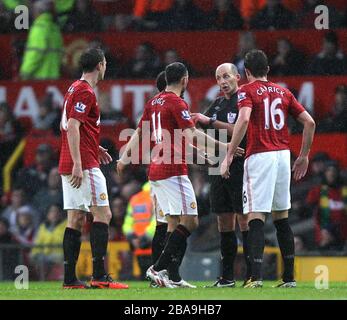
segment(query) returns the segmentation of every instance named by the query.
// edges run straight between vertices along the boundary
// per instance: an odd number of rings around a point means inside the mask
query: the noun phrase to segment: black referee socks
[[[187,239],[190,235],[190,232],[182,225],[180,223],[172,233],[159,259],[154,265],[154,270],[159,271],[164,269],[168,269],[169,264],[176,259],[183,259],[187,244]]]
[[[96,279],[103,277],[106,273],[104,264],[104,260],[107,252],[108,238],[109,237],[108,230],[108,225],[104,223],[100,222],[93,222],[90,233],[90,239],[93,261],[93,278]]]
[[[222,278],[228,280],[234,280],[234,263],[237,253],[237,239],[236,235],[234,231],[230,231],[232,232],[220,232],[220,244],[221,252],[222,274]]]
[[[164,249],[166,243],[167,231],[167,224],[156,225],[156,229],[152,242],[152,264],[155,264]]]
[[[277,237],[282,257],[284,262],[284,266],[283,281],[290,282],[294,280],[294,257],[295,253],[294,240],[294,236],[292,231],[289,225],[288,218],[286,218],[279,220],[273,222],[275,226],[277,231]]]
[[[252,281],[262,280],[262,274],[261,270],[262,266],[264,249],[265,245],[264,228],[264,222],[259,219],[254,219],[249,222],[248,245],[252,270]]]
[[[67,284],[74,282],[77,279],[75,271],[76,265],[80,251],[81,241],[81,232],[77,230],[66,227],[64,234],[63,242],[64,262],[64,283]]]

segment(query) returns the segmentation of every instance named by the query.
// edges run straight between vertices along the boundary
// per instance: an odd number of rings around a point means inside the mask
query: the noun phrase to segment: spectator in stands
[[[75,0],[55,0],[55,11],[57,15],[57,20],[60,27],[60,29],[64,29],[64,27],[67,21],[69,15],[73,9],[75,5]]]
[[[33,4],[34,10],[34,22],[30,29],[23,59],[20,69],[20,75],[23,80],[32,79],[39,80],[54,79],[58,79],[60,76],[60,72],[63,49],[63,39],[59,27],[54,20],[54,6],[52,0],[38,0]]]
[[[136,193],[141,191],[141,183],[134,179],[123,185],[121,191],[120,195],[127,201]]]
[[[19,122],[15,119],[10,107],[5,101],[0,104],[0,151],[1,149],[0,156],[0,166],[2,169],[7,160],[14,150],[21,138],[23,134],[23,130]],[[2,170],[0,171],[0,178],[2,174]]]
[[[277,41],[277,53],[273,58],[270,64],[270,74],[276,76],[283,76],[300,75],[304,73],[305,60],[303,54],[295,49],[292,44],[287,38],[282,38]]]
[[[0,257],[2,274],[0,276],[2,280],[12,280],[16,276],[14,272],[15,268],[19,263],[19,253],[17,249],[11,248],[1,248],[1,245],[13,245],[17,244],[17,242],[9,230],[9,223],[6,218],[0,217]]]
[[[76,0],[74,8],[70,14],[64,27],[64,32],[98,32],[102,31],[102,21],[101,17],[98,13],[93,7],[91,0]]]
[[[134,58],[129,61],[124,71],[124,77],[129,78],[142,79],[155,78],[159,72],[160,64],[160,60],[152,44],[148,42],[145,42],[136,47],[135,52]]]
[[[208,22],[206,14],[196,6],[192,0],[175,0],[174,4],[171,9],[163,13],[162,17],[159,21],[158,25],[157,30],[166,31],[181,31],[200,30],[208,28]]]
[[[291,28],[293,21],[293,13],[286,8],[281,2],[281,0],[267,0],[266,6],[253,17],[250,22],[251,28],[255,29],[268,30],[274,30],[287,29]]]
[[[174,4],[174,0],[135,0],[134,8],[133,11],[133,15],[134,19],[135,29],[139,31],[150,30],[160,30],[161,25],[163,20],[165,22],[165,16],[166,12],[170,10]]]
[[[34,245],[47,246],[43,248],[34,248],[31,253],[32,260],[37,264],[42,263],[46,264],[50,267],[54,264],[63,262],[63,250],[58,247],[48,247],[51,246],[61,246],[63,239],[66,223],[61,205],[59,204],[52,204],[48,209],[45,221],[40,225],[37,233],[34,240]]]
[[[52,129],[55,133],[58,129],[56,128],[52,128],[58,123],[57,119],[59,118],[59,123],[60,121],[60,117],[54,107],[53,94],[51,93],[47,93],[40,103],[38,113],[38,117],[34,120],[33,125],[35,129],[42,130],[48,130]]]
[[[41,189],[34,195],[33,201],[33,205],[38,211],[38,212],[42,218],[44,215],[53,204],[57,204],[62,207],[63,203],[63,196],[61,188],[61,178],[58,171],[58,167],[55,167],[50,170],[47,182],[48,186]]]
[[[112,217],[110,223],[110,240],[116,241],[120,241],[125,240],[125,237],[123,233],[122,228],[126,212],[126,203],[123,197],[119,196],[117,196],[111,200],[111,207]]]
[[[189,75],[193,77],[197,75],[196,71],[194,70],[192,66],[179,56],[179,55],[176,49],[172,48],[166,51],[165,51],[164,55],[163,64],[160,68],[162,70],[164,70],[166,66],[174,62],[180,62],[186,65]]]
[[[312,75],[342,75],[347,73],[346,60],[345,56],[339,48],[338,37],[336,33],[332,31],[325,34],[322,46],[322,50],[319,54],[315,56],[309,68],[308,73]]]
[[[19,171],[16,179],[15,184],[24,188],[27,194],[33,196],[41,189],[47,187],[47,181],[48,175],[52,167],[56,165],[54,157],[54,153],[52,147],[48,144],[40,144],[36,150],[35,163],[31,166],[27,168],[23,168]]]
[[[5,34],[13,32],[15,30],[14,25],[13,14],[12,16],[11,11],[6,8],[3,2],[0,2],[0,34]]]
[[[240,33],[239,38],[238,47],[238,51],[235,57],[233,57],[232,62],[237,67],[240,74],[243,78],[245,77],[244,62],[244,58],[246,53],[251,50],[257,48],[255,36],[253,33],[248,31],[249,32],[244,32]]]
[[[112,17],[111,16],[111,21],[108,27],[108,31],[112,31],[121,32],[131,31],[134,27],[133,23],[133,19],[130,15],[122,14],[117,14]]]
[[[292,213],[297,216],[304,219],[308,218],[313,211],[307,209],[306,199],[309,191],[313,188],[321,184],[322,182],[327,163],[331,160],[328,154],[324,152],[317,152],[312,158],[310,162],[310,168],[309,173],[306,178],[299,182],[293,180],[291,186],[292,208]],[[296,157],[292,157],[293,160]]]
[[[212,12],[208,14],[209,18],[209,28],[216,30],[239,30],[243,28],[244,21],[243,20],[238,9],[233,5],[232,1],[228,0],[214,0],[214,7]]]
[[[325,119],[319,122],[317,126],[317,132],[340,132],[347,133],[347,85],[342,84],[337,87],[335,93],[335,100],[331,110]]]
[[[305,0],[303,8],[299,13],[295,23],[295,27],[305,29],[311,29],[315,28],[315,22],[317,15],[315,12],[315,8],[319,5],[323,5],[327,6],[329,14],[329,28],[334,29],[342,26],[342,16],[340,12],[336,8],[330,4],[327,4],[326,1],[320,0]]]
[[[25,208],[27,211],[29,207],[31,209],[30,210],[35,217],[35,222],[39,224],[39,220],[38,217],[35,213],[34,209],[28,204],[27,197],[23,188],[19,187],[13,190],[11,194],[10,203],[3,211],[0,216],[4,218],[8,221],[10,230],[12,232],[16,229],[18,212],[20,209]]]
[[[147,269],[152,265],[151,248],[151,244],[155,231],[156,223],[156,219],[152,205],[150,186],[149,182],[146,182],[143,186],[141,191],[133,195],[129,200],[127,210],[122,229],[129,243],[131,251],[137,258],[141,272],[141,280],[145,280]]]
[[[13,234],[16,239],[18,243],[25,245],[29,245],[33,243],[34,236],[35,232],[35,227],[34,223],[33,214],[34,214],[32,208],[29,206],[23,206],[17,210],[17,219],[15,227],[13,231]]]
[[[324,178],[322,184],[312,189],[308,194],[307,201],[314,213],[315,221],[315,235],[317,247],[323,250],[342,250],[347,239],[347,186],[343,185],[340,176],[339,168],[337,164],[332,162],[326,166],[324,173]]]

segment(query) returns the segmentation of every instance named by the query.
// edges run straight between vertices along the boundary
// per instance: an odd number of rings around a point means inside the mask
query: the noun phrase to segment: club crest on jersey
[[[191,117],[188,110],[183,110],[182,113],[182,118],[185,120],[190,120],[191,118]]]
[[[211,119],[214,121],[218,120],[217,119],[217,114],[216,113],[212,115]]]
[[[238,95],[238,102],[242,101],[242,100],[246,99],[246,93],[244,92],[240,92]]]
[[[236,118],[237,114],[232,112],[229,112],[227,115],[228,123],[232,123],[231,124],[235,123]]]
[[[84,103],[78,102],[75,106],[75,110],[80,113],[84,113],[86,108],[86,105],[82,104]]]

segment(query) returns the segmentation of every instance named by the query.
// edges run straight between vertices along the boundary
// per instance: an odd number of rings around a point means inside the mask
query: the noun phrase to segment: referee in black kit
[[[236,218],[243,238],[243,248],[247,269],[245,280],[243,285],[245,285],[250,278],[251,270],[248,254],[247,242],[248,228],[248,216],[242,214],[243,209],[242,196],[244,157],[239,157],[231,164],[230,173],[230,178],[224,179],[219,175],[209,175],[210,185],[210,197],[211,211],[217,215],[218,229],[220,233],[220,243],[222,270],[222,275],[211,287],[235,287],[234,272],[234,263],[237,253],[238,242],[235,232]],[[238,116],[237,101],[238,83],[240,76],[235,65],[228,63],[224,63],[217,67],[215,75],[217,83],[223,95],[215,100],[204,114],[198,113],[192,114],[193,120],[204,128],[227,129],[229,141]],[[239,146],[245,150],[246,143],[245,138]],[[215,138],[218,140],[218,133]]]

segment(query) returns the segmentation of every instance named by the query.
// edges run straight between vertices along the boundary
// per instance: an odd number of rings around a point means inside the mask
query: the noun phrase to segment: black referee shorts
[[[233,162],[230,168],[230,178],[224,179],[219,175],[213,176],[209,176],[210,184],[210,204],[211,212],[216,214],[227,213],[242,213],[243,211],[242,195],[243,179],[243,167],[244,161],[237,160]]]

